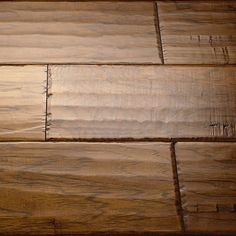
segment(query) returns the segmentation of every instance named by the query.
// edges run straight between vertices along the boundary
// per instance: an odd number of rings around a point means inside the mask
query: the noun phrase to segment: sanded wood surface
[[[176,214],[170,152],[170,143],[128,143],[124,144],[84,143],[0,143],[0,150],[0,233],[42,233],[47,234],[64,233],[129,231],[172,231],[179,230],[178,218]]]
[[[161,1],[157,2],[158,6],[160,24],[162,43],[163,43],[164,59],[165,63],[174,64],[236,64],[236,1],[229,0],[219,1],[213,1],[209,0],[203,1],[187,1]]]
[[[155,24],[154,8],[154,4],[150,2],[139,2],[138,4],[134,2],[57,2],[56,4],[53,2],[4,2],[0,1],[0,63],[82,63],[160,63],[161,61],[159,57]]]
[[[45,135],[45,112],[46,104],[45,106],[46,97],[45,92],[47,73],[46,66],[1,66],[0,69],[0,140],[43,140]]]
[[[47,137],[56,139],[97,138],[118,138],[173,137],[236,137],[235,127],[236,119],[236,67],[205,67],[155,66],[81,66],[49,66],[49,81],[48,118],[48,128]]]
[[[194,231],[212,231],[216,232],[225,231],[236,231],[236,143],[178,143],[176,146],[176,152],[180,185],[180,189],[182,196],[182,202],[184,210],[184,218],[187,230]]]

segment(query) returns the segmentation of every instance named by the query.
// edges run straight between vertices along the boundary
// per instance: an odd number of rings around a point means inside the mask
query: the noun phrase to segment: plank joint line
[[[172,140],[170,148],[171,156],[172,165],[173,175],[175,191],[175,195],[176,209],[179,216],[181,228],[182,231],[185,232],[184,215],[183,213],[182,202],[180,190],[179,178],[178,175],[177,164],[176,157],[175,146],[176,142]]]
[[[154,7],[154,21],[156,30],[157,44],[159,51],[158,49],[159,53],[159,56],[161,60],[162,64],[165,64],[164,60],[164,56],[162,42],[161,33],[160,24],[160,20],[158,10],[158,6],[156,2],[153,3]]]
[[[46,96],[45,100],[46,98],[45,111],[45,131],[44,129],[45,133],[45,142],[47,139],[47,128],[48,118],[47,120],[48,116],[48,87],[49,83],[48,85],[49,77],[49,65],[47,65],[46,70],[47,75],[46,78],[46,95],[44,96]]]

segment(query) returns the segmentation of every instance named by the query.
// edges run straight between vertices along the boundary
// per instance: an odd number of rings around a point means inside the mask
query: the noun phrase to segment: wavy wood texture
[[[128,143],[124,144],[68,143],[0,143],[0,233],[14,233],[33,234],[38,233],[50,234],[90,232],[113,232],[134,231],[138,232],[147,231],[176,231],[180,228],[176,212],[175,205],[170,153],[170,145],[166,143]]]
[[[163,42],[164,60],[166,64],[232,64],[236,63],[236,2],[231,0],[217,1],[161,1],[157,2],[158,6],[162,41]]]
[[[16,67],[8,66],[2,66],[0,69],[0,141],[5,140],[43,140],[45,135],[45,102],[46,98],[45,93],[46,80],[47,76],[46,70],[46,66],[26,66],[24,67],[20,66]]]
[[[0,63],[70,63],[161,63],[158,52],[155,26],[154,7],[153,3],[149,2],[142,2],[138,3],[132,2],[60,2],[56,3],[50,2],[4,2],[0,1]]]
[[[183,207],[184,207],[184,217],[187,230],[192,231],[205,231],[203,232],[211,231],[216,232],[225,231],[236,231],[236,143],[178,143],[176,146],[176,151],[178,167],[179,178],[181,190]]]
[[[48,120],[48,138],[64,139],[85,138],[113,138],[178,137],[236,137],[235,127],[236,121],[236,67],[193,67],[131,66],[49,66],[50,84],[48,106],[49,115]]]

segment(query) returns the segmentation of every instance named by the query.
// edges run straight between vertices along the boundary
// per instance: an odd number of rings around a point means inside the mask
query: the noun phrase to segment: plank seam
[[[47,86],[46,93],[46,117],[45,122],[46,120],[45,125],[45,141],[47,141],[48,137],[48,132],[50,127],[50,123],[49,118],[51,114],[50,112],[49,114],[49,108],[48,101],[49,103],[49,98],[51,95],[49,92],[49,90],[51,86],[51,72],[50,67],[51,66],[47,65],[47,84],[46,88]]]
[[[48,100],[47,102],[48,98],[48,64],[46,67],[46,74],[47,74],[46,78],[46,82],[45,95],[45,104],[46,102],[45,107],[45,124],[44,137],[44,141],[48,140],[47,139],[47,121],[48,105]]]
[[[171,156],[172,166],[173,176],[175,191],[175,200],[176,210],[179,217],[181,229],[183,233],[184,232],[187,230],[185,230],[184,217],[182,203],[180,188],[179,178],[178,174],[177,165],[176,155],[175,146],[176,142],[172,140],[170,148]]]
[[[155,28],[156,30],[157,44],[159,56],[161,60],[162,64],[165,64],[164,58],[163,47],[161,33],[160,25],[160,21],[158,9],[158,6],[156,2],[153,3],[154,7],[154,18]]]
[[[152,138],[138,139],[126,138],[102,139],[91,138],[89,139],[76,139],[56,138],[47,138],[46,142],[79,142],[77,143],[84,142],[89,142],[100,143],[104,142],[113,143],[118,143],[147,142],[166,142],[171,143],[171,141],[180,143],[183,142],[190,142],[195,143],[193,142],[210,143],[236,143],[236,138],[225,138],[217,139],[213,138],[209,139],[203,138],[204,139],[194,138],[181,138],[177,139],[171,138]],[[26,140],[19,139],[17,140],[0,140],[0,143],[15,142],[15,143],[20,142],[18,143],[31,142],[39,142],[43,141],[39,139],[34,139]]]
[[[223,68],[232,67],[234,68],[236,65],[236,63],[228,64],[178,64],[168,63],[163,64],[157,63],[111,63],[107,62],[105,63],[101,62],[95,63],[46,63],[48,62],[42,63],[26,63],[18,64],[20,63],[12,64],[13,63],[9,64],[9,63],[4,64],[0,62],[0,67],[3,66],[13,66],[11,67],[18,66],[44,66],[48,64],[52,65],[53,66],[96,66],[140,66],[149,67],[147,66],[167,67],[172,67],[170,66],[177,67],[219,67]]]

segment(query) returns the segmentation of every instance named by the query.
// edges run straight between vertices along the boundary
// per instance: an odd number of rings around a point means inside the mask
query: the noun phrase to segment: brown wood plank
[[[45,137],[45,113],[46,103],[45,105],[46,98],[45,91],[47,74],[46,71],[46,66],[1,66],[0,69],[0,141],[5,140],[43,140]]]
[[[180,229],[178,218],[176,214],[170,152],[170,144],[166,143],[108,143],[71,143],[0,143],[0,233],[15,233],[30,234],[41,233],[47,234],[62,233],[116,232],[168,231],[176,231]]]
[[[166,64],[236,64],[236,1],[210,1],[186,1],[161,1],[157,3],[159,12],[160,24],[164,55],[164,60]]]
[[[0,1],[0,63],[15,63],[19,64],[24,63],[116,63],[161,63],[158,52],[155,26],[154,7],[153,3],[149,2],[110,2],[60,2],[56,3],[50,2],[4,2]]]
[[[187,230],[192,231],[201,231],[222,232],[232,231],[236,232],[236,143],[178,143],[176,146],[176,152],[178,167],[179,178],[181,189],[182,200],[184,211],[184,217]]]
[[[236,67],[207,67],[157,66],[81,66],[50,66],[50,84],[48,105],[49,117],[47,137],[57,139],[71,139],[110,138],[148,138],[193,137],[236,137],[235,127],[236,121]]]

